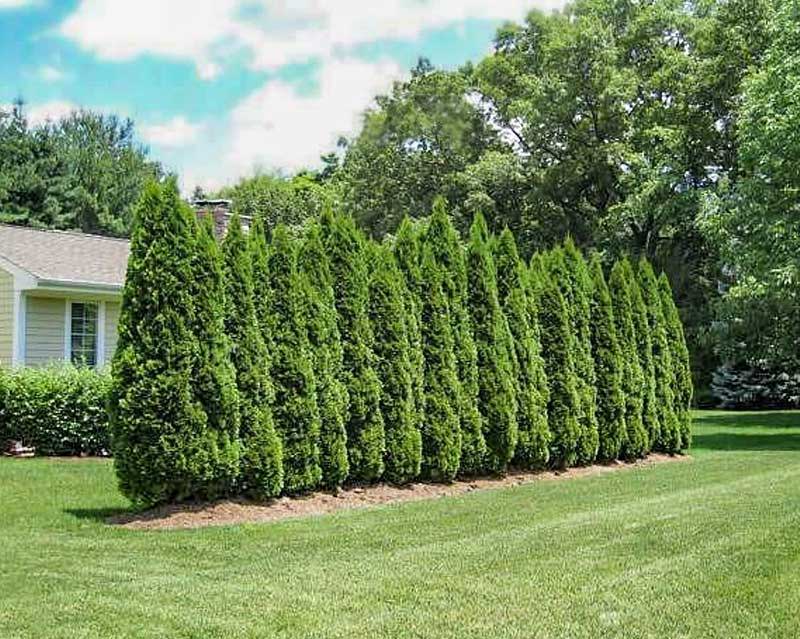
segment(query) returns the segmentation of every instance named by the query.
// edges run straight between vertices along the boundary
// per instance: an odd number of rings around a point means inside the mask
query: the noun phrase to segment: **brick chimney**
[[[207,216],[211,216],[213,220],[214,230],[215,235],[219,240],[225,235],[229,221],[232,215],[231,208],[231,200],[223,199],[197,199],[192,202],[193,207],[199,220],[203,219]],[[249,216],[241,216],[242,227],[245,232],[249,231],[250,223],[251,220]]]

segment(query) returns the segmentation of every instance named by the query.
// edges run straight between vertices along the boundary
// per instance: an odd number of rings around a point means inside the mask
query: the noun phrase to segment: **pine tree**
[[[525,269],[519,257],[515,240],[510,230],[505,229],[493,246],[497,270],[498,290],[501,306],[508,321],[513,341],[518,411],[517,417],[519,434],[515,457],[516,463],[524,468],[537,468],[546,465],[549,455],[549,433],[547,419],[547,403],[546,382],[537,331],[532,328]]]
[[[234,368],[230,358],[230,342],[225,332],[224,278],[221,253],[214,235],[211,217],[206,217],[201,225],[196,225],[195,253],[193,257],[195,322],[193,330],[199,344],[199,358],[193,377],[192,387],[208,418],[208,426],[217,436],[217,447],[218,471],[208,491],[208,496],[213,497],[232,492],[239,472],[240,445],[239,440],[239,399]]]
[[[458,380],[451,321],[443,283],[445,275],[434,259],[430,249],[424,248],[421,267],[421,280],[424,284],[426,293],[422,298],[422,338],[425,368],[424,374],[425,386],[425,420],[422,431],[422,474],[428,478],[437,481],[451,481],[459,471],[461,451],[461,435],[458,413]]]
[[[679,426],[681,449],[688,449],[691,443],[691,414],[690,410],[693,393],[692,375],[689,354],[682,325],[676,304],[673,297],[672,289],[666,276],[663,272],[659,278],[658,282],[662,303],[662,308],[665,319],[675,381],[674,394],[674,410]]]
[[[231,357],[236,373],[236,381],[240,399],[240,435],[242,446],[240,482],[244,492],[258,498],[269,498],[279,494],[283,486],[282,445],[275,429],[272,415],[273,389],[269,376],[270,358],[260,330],[255,311],[251,261],[251,256],[238,214],[233,213],[222,246],[225,282],[225,328],[232,345]]]
[[[652,338],[652,344],[656,402],[655,408],[659,429],[659,435],[655,442],[657,449],[670,454],[680,451],[681,440],[680,429],[674,409],[675,401],[673,391],[675,384],[675,378],[666,326],[658,284],[651,264],[643,257],[638,264],[637,274],[647,312],[648,325]]]
[[[322,241],[319,225],[313,224],[308,230],[298,256],[298,266],[308,288],[304,311],[317,385],[317,396],[320,415],[320,464],[322,472],[322,486],[334,490],[343,483],[348,474],[347,443],[345,426],[349,401],[347,390],[342,380],[342,348],[337,322],[333,289],[328,259]]]
[[[385,463],[384,477],[393,483],[404,484],[419,476],[422,450],[421,434],[417,427],[414,401],[411,350],[408,334],[405,284],[397,267],[393,254],[383,247],[376,246],[371,261],[373,269],[370,282],[369,299],[370,319],[374,336],[375,367],[382,385],[381,406],[386,438]]]
[[[482,418],[478,406],[479,385],[478,381],[477,350],[473,336],[469,312],[467,306],[467,279],[465,255],[457,232],[453,226],[445,208],[444,200],[439,197],[434,204],[433,211],[425,233],[424,244],[430,251],[435,261],[444,274],[443,288],[451,318],[459,386],[458,408],[462,446],[460,468],[461,474],[475,474],[481,470],[486,456],[486,444],[484,440]]]
[[[276,429],[281,437],[283,445],[284,489],[288,493],[303,493],[318,487],[321,478],[319,439],[321,426],[317,400],[315,375],[312,366],[306,324],[303,314],[303,301],[310,295],[305,289],[305,281],[297,271],[295,246],[287,228],[283,224],[276,226],[268,254],[274,334],[274,348],[271,365],[271,377],[275,394],[273,417]]]
[[[362,481],[374,481],[381,477],[384,469],[383,458],[385,447],[384,425],[380,409],[381,385],[374,368],[373,338],[368,315],[368,277],[364,251],[364,240],[351,218],[342,215],[334,216],[327,213],[322,216],[323,233],[330,262],[339,329],[343,347],[344,381],[349,393],[350,403],[347,425],[348,457],[351,478]]]
[[[621,352],[622,370],[622,388],[625,400],[624,420],[626,427],[626,437],[620,455],[627,460],[643,457],[649,448],[648,435],[643,422],[643,410],[645,379],[639,360],[637,338],[633,317],[632,297],[628,277],[630,265],[626,258],[614,264],[609,280],[609,287],[613,306],[616,329]]]
[[[194,394],[193,377],[203,367],[194,328],[195,309],[191,285],[195,238],[190,217],[181,203],[175,181],[171,180],[162,186],[152,183],[145,189],[136,209],[119,329],[120,337],[112,368],[113,382],[110,400],[110,414],[115,468],[121,491],[135,503],[147,506],[204,495],[209,485],[225,473],[228,460],[223,460],[222,469],[218,465],[218,433],[208,428],[206,412]]]
[[[617,459],[620,455],[627,436],[625,420],[625,399],[622,388],[623,363],[611,297],[603,272],[602,263],[599,255],[595,254],[590,261],[589,270],[592,282],[591,317],[591,338],[596,382],[597,416],[599,439],[598,458],[605,461]]]
[[[478,214],[472,224],[467,254],[468,290],[468,302],[478,357],[479,385],[479,406],[483,419],[485,441],[487,446],[486,469],[492,472],[503,472],[512,458],[517,440],[517,409],[514,378],[508,326],[498,300],[495,264],[488,246],[488,232],[484,218]]]
[[[542,256],[537,254],[532,258],[529,278],[531,291],[535,299],[541,333],[541,349],[549,389],[548,420],[551,437],[550,444],[550,465],[557,468],[565,468],[574,464],[577,459],[577,446],[581,431],[578,418],[580,399],[578,395],[572,343],[574,338],[570,325],[565,301],[559,286],[555,283],[544,264]]]

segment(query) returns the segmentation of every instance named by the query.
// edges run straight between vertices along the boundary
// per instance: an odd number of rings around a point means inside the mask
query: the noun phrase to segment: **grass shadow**
[[[106,524],[113,518],[119,518],[136,515],[136,511],[122,507],[117,508],[109,507],[103,507],[99,508],[66,508],[63,512],[78,519],[85,520],[90,520]]]
[[[696,415],[693,420],[697,425],[720,426],[727,426],[739,428],[755,427],[768,428],[795,428],[800,429],[800,411],[781,411],[743,412],[732,411],[728,412],[715,412],[707,414]]]
[[[730,432],[718,432],[705,434],[695,434],[693,441],[693,448],[729,451],[800,451],[800,434],[787,434],[783,433],[769,434]]]

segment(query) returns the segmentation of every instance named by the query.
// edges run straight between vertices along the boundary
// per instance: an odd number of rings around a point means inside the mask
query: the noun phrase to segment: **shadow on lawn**
[[[65,513],[82,520],[91,520],[103,523],[108,523],[110,519],[132,514],[132,510],[124,508],[114,508],[106,507],[104,508],[78,508],[74,509],[70,508],[64,510]]]
[[[711,426],[715,425],[720,426],[776,428],[797,428],[800,432],[800,411],[775,411],[753,412],[741,412],[732,411],[725,413],[716,412],[709,414],[704,414],[694,417],[694,423]]]
[[[700,432],[695,434],[693,447],[700,449],[722,450],[769,451],[800,451],[800,412],[788,412],[767,411],[763,412],[745,413],[733,412],[720,414],[716,413],[696,417],[694,421],[697,426],[720,427],[721,431],[706,433]],[[790,429],[796,429],[793,433]]]

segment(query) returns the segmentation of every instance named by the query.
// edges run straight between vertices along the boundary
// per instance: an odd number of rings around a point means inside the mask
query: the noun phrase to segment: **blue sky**
[[[290,172],[317,164],[319,154],[332,149],[338,136],[356,132],[361,114],[376,93],[386,91],[394,80],[405,77],[420,55],[428,57],[436,66],[451,68],[486,54],[497,26],[507,20],[521,20],[531,7],[550,9],[563,5],[563,0],[380,0],[374,3],[345,0],[0,0],[0,106],[22,96],[32,123],[60,116],[77,107],[119,113],[135,119],[140,138],[150,146],[152,155],[180,174],[186,190],[198,184],[212,189],[258,169]]]

